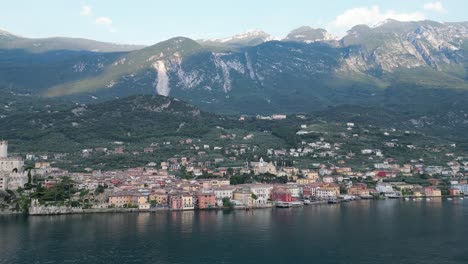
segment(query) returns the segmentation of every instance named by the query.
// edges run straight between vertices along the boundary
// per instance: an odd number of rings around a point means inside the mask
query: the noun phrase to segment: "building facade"
[[[6,189],[15,190],[21,188],[28,182],[28,173],[24,171],[24,161],[22,158],[12,157],[8,157],[8,141],[0,141],[0,190],[8,190]]]

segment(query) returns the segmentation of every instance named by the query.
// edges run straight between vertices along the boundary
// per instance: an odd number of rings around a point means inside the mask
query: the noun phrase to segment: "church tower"
[[[0,141],[0,158],[7,158],[8,156],[8,141]]]

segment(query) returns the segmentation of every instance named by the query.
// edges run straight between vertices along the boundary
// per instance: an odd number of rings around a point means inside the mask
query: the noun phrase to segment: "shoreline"
[[[180,210],[171,210],[168,208],[162,208],[145,210],[141,210],[137,208],[103,208],[87,209],[79,208],[57,207],[52,206],[48,207],[32,207],[29,212],[19,212],[7,210],[0,211],[0,216],[20,215],[31,216],[41,216],[64,215],[91,214],[101,214],[124,213],[155,213],[163,211],[167,212],[169,211],[173,212],[196,211],[225,211],[248,210],[246,211],[265,209],[281,209],[279,210],[290,208],[304,207],[330,204],[326,201],[318,201],[310,204],[304,204],[300,206],[293,206],[285,208],[278,208],[273,204],[268,206],[254,207],[243,207],[223,208]],[[427,200],[427,198],[436,199],[447,200],[447,198],[462,198],[465,196],[439,196],[437,197],[410,197],[388,198],[388,200],[396,200],[407,201],[405,198],[415,199],[420,198],[423,200]],[[387,199],[356,199],[358,200],[346,201],[341,201],[337,203],[332,203],[335,204],[348,203],[363,200],[383,201]]]

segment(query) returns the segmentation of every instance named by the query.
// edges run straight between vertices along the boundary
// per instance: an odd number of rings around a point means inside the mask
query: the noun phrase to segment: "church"
[[[259,162],[251,162],[251,166],[253,167],[254,173],[256,175],[266,173],[277,175],[277,173],[276,166],[271,162],[265,162],[261,157]]]
[[[8,141],[0,141],[0,190],[15,190],[20,187],[24,187],[28,180],[27,172],[24,171],[24,159],[17,157],[8,157]]]

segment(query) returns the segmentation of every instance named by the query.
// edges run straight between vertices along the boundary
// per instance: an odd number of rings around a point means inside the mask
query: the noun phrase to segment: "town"
[[[237,166],[220,166],[226,160],[216,156],[211,160],[204,157],[210,149],[217,151],[222,148],[195,144],[193,139],[183,139],[178,144],[187,145],[197,154],[189,157],[177,155],[159,163],[151,162],[145,166],[123,169],[103,171],[86,168],[84,172],[72,172],[56,167],[45,156],[30,154],[25,156],[28,167],[22,157],[8,157],[8,141],[0,141],[0,189],[4,198],[1,207],[1,211],[24,212],[31,214],[53,214],[82,212],[182,210],[211,209],[246,209],[299,206],[317,203],[335,203],[361,199],[403,198],[407,200],[446,196],[450,199],[463,199],[463,195],[468,195],[468,163],[463,156],[457,156],[449,153],[444,156],[451,158],[445,166],[425,164],[423,160],[415,160],[400,165],[390,158],[385,158],[382,149],[362,149],[360,155],[369,160],[379,160],[365,170],[346,166],[346,161],[357,154],[348,153],[342,158],[338,153],[342,144],[337,143],[331,144],[321,138],[313,143],[302,142],[303,147],[296,149],[268,149],[265,153],[265,158],[254,155],[254,159],[235,163]],[[311,162],[307,168],[295,166],[295,159],[312,153],[323,162]],[[227,153],[235,153],[229,160],[234,161],[236,156],[251,151],[251,146],[246,144],[223,150]],[[97,152],[107,152],[106,147],[82,150],[81,156],[87,158]],[[110,152],[114,155],[124,154],[125,147],[119,146]],[[398,141],[384,142],[385,147],[396,148]],[[146,154],[156,151],[157,145],[143,149]],[[297,134],[308,134],[305,124]],[[353,130],[354,123],[346,123],[346,130]],[[222,139],[236,136],[221,134]],[[416,146],[404,146],[410,150]],[[172,142],[163,142],[162,145],[168,145]]]

